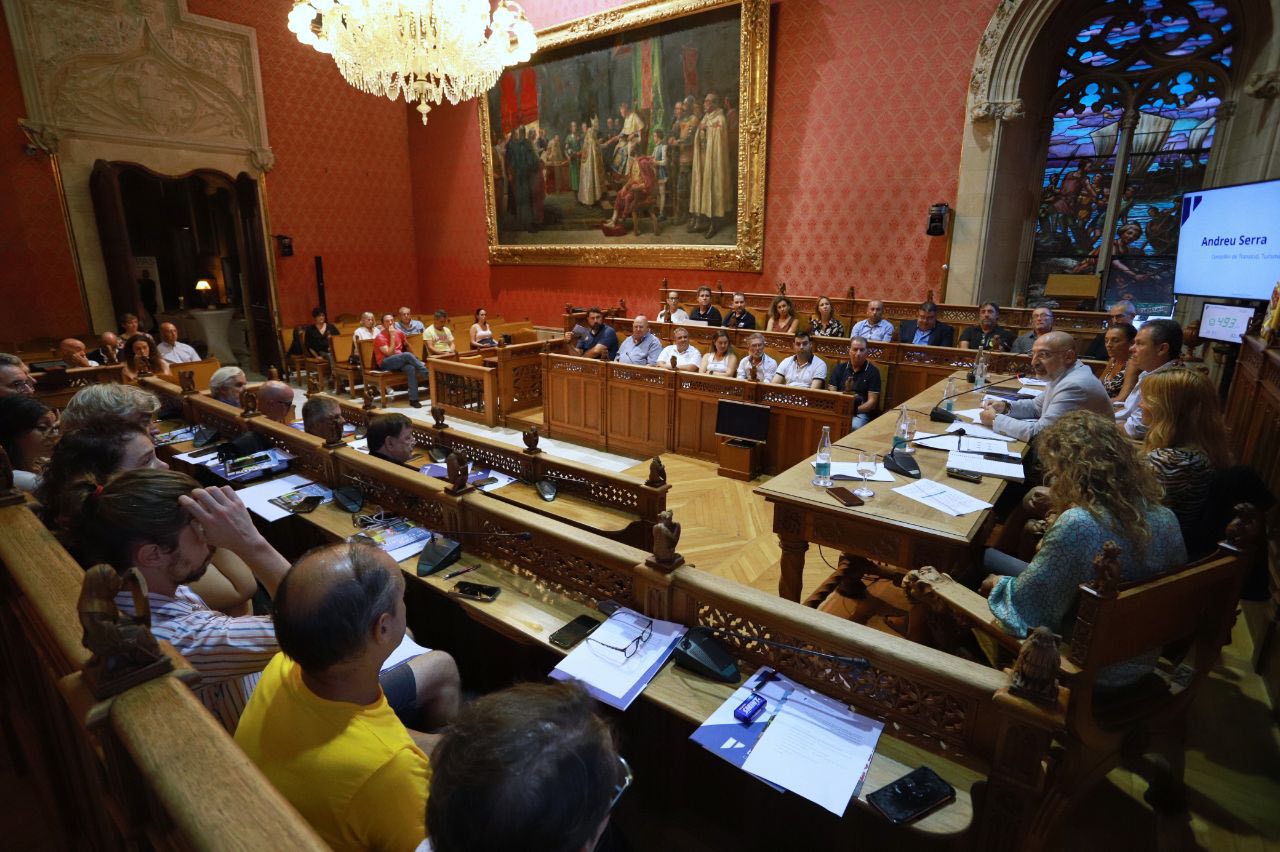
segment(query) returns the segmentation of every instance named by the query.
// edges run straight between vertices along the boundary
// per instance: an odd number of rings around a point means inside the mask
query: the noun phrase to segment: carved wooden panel
[[[518,569],[518,573],[549,583],[554,590],[590,605],[604,599],[613,599],[626,606],[636,606],[633,572],[615,568],[539,540],[535,530],[535,541],[523,542],[513,537],[501,536],[477,536],[475,548],[490,557]],[[485,532],[519,532],[491,517],[479,519],[478,528]]]
[[[574,357],[544,356],[545,417],[555,437],[579,441],[596,446],[605,446],[604,394],[604,375],[607,364],[597,361]]]
[[[609,378],[606,385],[607,403],[607,442],[609,449],[649,456],[662,454],[671,445],[670,432],[673,417],[674,399],[671,393],[671,371],[611,364]]]

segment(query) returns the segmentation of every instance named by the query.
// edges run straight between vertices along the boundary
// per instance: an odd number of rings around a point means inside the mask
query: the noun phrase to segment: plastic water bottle
[[[895,427],[892,445],[893,450],[905,447],[911,439],[909,419],[906,408],[904,407],[900,409],[898,420]]]
[[[821,435],[816,454],[815,475],[812,484],[818,487],[829,488],[834,484],[831,478],[831,449],[830,426],[823,426]]]
[[[954,395],[956,391],[954,377],[948,378],[944,391],[944,398],[942,402],[942,408],[947,411],[954,411]]]
[[[987,371],[988,367],[987,358],[987,351],[985,348],[980,350],[976,360],[974,372],[975,380],[975,388],[982,388],[987,382]]]

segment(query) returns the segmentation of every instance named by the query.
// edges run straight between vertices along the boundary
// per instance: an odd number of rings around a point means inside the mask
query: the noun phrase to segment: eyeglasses
[[[650,637],[652,633],[653,620],[649,618],[644,618],[636,623],[636,627],[641,628],[642,632],[635,637],[626,645],[621,647],[608,644],[596,639],[589,637],[587,641],[593,645],[622,655],[624,660],[628,660],[636,654],[640,648]]]
[[[633,781],[633,773],[627,761],[619,754],[618,760],[623,772],[623,776],[620,782],[615,786],[614,793],[609,805],[608,812],[612,812],[617,805],[621,797],[631,785]]]
[[[35,385],[34,381],[27,379],[19,379],[8,384],[7,387],[15,390],[30,389],[34,389]]]

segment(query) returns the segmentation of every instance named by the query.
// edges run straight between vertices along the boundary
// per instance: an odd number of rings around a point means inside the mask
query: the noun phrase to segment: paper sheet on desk
[[[274,498],[312,486],[311,490],[323,497],[322,504],[332,501],[332,491],[315,483],[304,475],[292,474],[256,485],[240,489],[237,493],[241,500],[250,511],[269,522],[273,522],[289,515],[289,511],[271,502]]]
[[[1045,387],[1049,384],[1049,380],[1029,377],[1021,377],[1019,380],[1024,387]]]
[[[964,417],[975,422],[979,420],[983,409],[980,406],[979,408],[965,409],[957,409],[953,412],[955,415]]]
[[[967,433],[963,436],[949,435],[939,435],[932,433],[916,431],[912,440],[929,449],[944,450],[949,452],[996,453],[1009,454],[1007,441],[1002,440],[969,436],[969,427],[964,427]]]
[[[968,423],[954,422],[947,427],[946,432],[956,432],[963,429],[967,436],[989,439],[1006,443],[1016,439],[998,432],[979,423]]]
[[[622,660],[622,654],[606,647],[625,648],[642,633],[650,619],[632,610],[624,608],[617,611],[593,631],[588,641],[581,642],[553,669],[549,676],[559,680],[572,678],[581,681],[593,697],[617,709],[625,710],[643,690],[671,654],[676,642],[687,630],[686,626],[672,622],[652,619],[652,634],[629,659]]]
[[[474,484],[484,479],[491,478],[495,481],[479,487],[479,490],[486,492],[492,491],[514,482],[515,478],[502,472],[488,468],[473,468],[468,475],[468,483]],[[447,480],[447,466],[433,463],[424,466],[419,470],[422,474],[443,480]]]
[[[794,691],[751,750],[742,767],[747,772],[779,785],[812,801],[838,816],[842,816],[868,770],[884,723],[857,714],[830,698],[806,689]]]
[[[831,462],[831,479],[841,481],[861,481],[863,476],[857,471],[857,462]],[[891,482],[897,481],[884,467],[883,463],[876,463],[874,473],[868,474],[867,481]],[[811,462],[812,465],[816,468],[816,462]]]
[[[985,502],[944,484],[930,480],[924,479],[892,489],[893,491],[925,505],[956,517],[986,508],[990,508],[992,504]]]
[[[1020,483],[1024,481],[1024,468],[1021,462],[1005,462],[986,459],[982,455],[963,452],[948,452],[947,467],[953,468],[1004,479]]]

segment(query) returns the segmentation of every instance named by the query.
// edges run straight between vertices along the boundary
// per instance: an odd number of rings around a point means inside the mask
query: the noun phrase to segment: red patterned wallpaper
[[[979,38],[997,0],[957,0],[946,4],[915,0],[778,0],[774,5],[764,274],[702,273],[692,270],[491,267],[487,266],[477,112],[474,104],[434,109],[425,129],[411,113],[410,138],[420,276],[429,301],[457,313],[484,304],[509,319],[525,317],[552,322],[565,301],[583,304],[626,298],[633,312],[654,302],[661,278],[681,288],[722,279],[725,289],[770,290],[784,280],[791,292],[840,294],[852,283],[863,293],[903,299],[920,298],[940,281],[945,242],[923,234],[929,204],[955,200],[966,90]],[[617,0],[524,0],[523,6],[539,28],[623,4]]]
[[[15,122],[26,113],[5,16],[0,14],[0,128],[0,217],[0,301],[7,305],[29,304],[39,310],[16,310],[0,312],[0,351],[7,351],[17,343],[37,336],[58,337],[88,328],[49,157],[41,153],[30,157],[23,151],[27,139]]]

